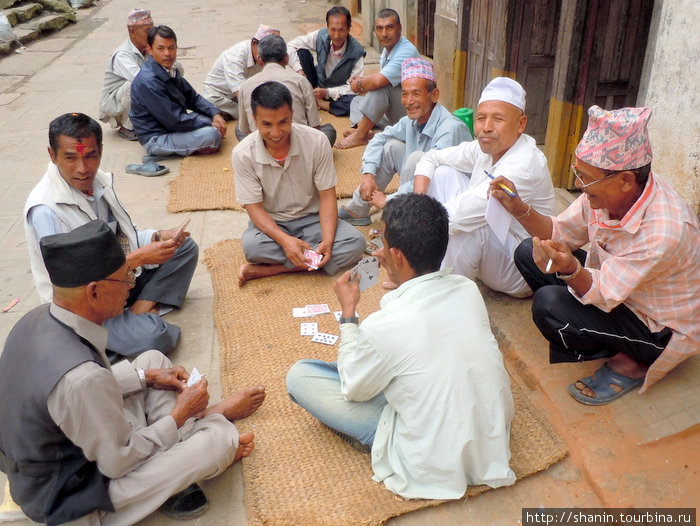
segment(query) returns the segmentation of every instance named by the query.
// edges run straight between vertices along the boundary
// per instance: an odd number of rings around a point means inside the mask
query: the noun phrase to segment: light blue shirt
[[[413,44],[405,37],[401,36],[399,41],[394,47],[388,55],[386,48],[383,49],[380,59],[381,74],[388,79],[392,86],[398,86],[401,82],[401,66],[404,60],[408,58],[416,58],[420,56],[419,52]]]
[[[418,150],[426,152],[433,149],[441,149],[472,140],[472,136],[464,123],[453,115],[444,107],[437,102],[427,122],[421,129],[415,121],[406,116],[400,119],[395,125],[386,127],[382,132],[374,136],[367,146],[363,155],[361,172],[375,174],[380,163],[384,144],[391,139],[396,139],[406,144],[406,157]]]

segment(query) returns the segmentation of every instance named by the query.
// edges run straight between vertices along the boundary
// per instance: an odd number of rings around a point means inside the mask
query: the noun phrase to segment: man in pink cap
[[[513,253],[520,242],[528,237],[526,230],[516,222],[512,221],[504,238],[499,238],[486,220],[490,177],[506,176],[516,182],[523,200],[542,213],[553,214],[557,211],[554,191],[546,160],[533,138],[524,133],[527,123],[525,112],[526,92],[517,81],[506,77],[496,77],[482,91],[475,113],[474,128],[477,140],[441,150],[431,150],[422,157],[416,168],[414,183],[414,192],[425,192],[442,202],[448,210],[450,221],[450,240],[442,268],[452,268],[454,273],[479,280],[491,289],[516,297],[531,296],[531,291],[513,263]]]
[[[366,148],[362,160],[362,181],[354,193],[351,201],[339,209],[339,217],[354,225],[360,226],[372,223],[369,213],[372,203],[382,209],[386,198],[382,193],[397,172],[402,185],[401,193],[412,191],[415,168],[424,152],[456,145],[472,139],[467,127],[438,102],[439,91],[433,65],[430,61],[420,58],[407,58],[402,62],[401,79],[401,101],[408,114],[393,125],[386,128],[371,139]]]
[[[99,119],[103,122],[109,122],[113,128],[118,128],[119,136],[128,140],[135,141],[137,137],[129,118],[129,112],[131,104],[130,93],[131,84],[144,63],[147,55],[147,32],[154,24],[150,10],[135,8],[129,14],[127,18],[127,26],[129,38],[120,45],[113,53],[104,76],[104,84],[101,97]]]
[[[208,74],[202,89],[202,96],[208,100],[218,108],[226,119],[238,119],[239,111],[239,104],[238,99],[240,87],[246,79],[261,71],[263,65],[258,52],[258,44],[265,36],[281,34],[278,30],[261,23],[252,39],[241,41],[225,51],[218,57]]]
[[[688,204],[671,188],[651,172],[652,155],[646,125],[651,114],[650,108],[625,108],[607,111],[593,105],[589,110],[588,127],[576,149],[576,161],[571,167],[582,195],[558,216],[540,215],[517,196],[510,198],[497,183],[501,183],[518,192],[512,182],[500,178],[491,184],[491,192],[534,238],[522,242],[515,254],[515,262],[535,294],[532,308],[534,322],[550,343],[550,363],[608,358],[607,362],[591,376],[570,384],[567,391],[579,402],[590,405],[606,404],[641,385],[642,393],[682,361],[700,350],[700,225]],[[588,253],[580,249],[590,242]]]

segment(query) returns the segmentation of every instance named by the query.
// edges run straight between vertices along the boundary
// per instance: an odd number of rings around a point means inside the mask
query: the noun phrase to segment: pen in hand
[[[511,197],[515,197],[516,195],[514,191],[513,191],[508,187],[502,183],[498,183],[499,187],[506,193]],[[484,170],[485,174],[491,179],[494,180],[495,178],[493,175],[486,170]]]

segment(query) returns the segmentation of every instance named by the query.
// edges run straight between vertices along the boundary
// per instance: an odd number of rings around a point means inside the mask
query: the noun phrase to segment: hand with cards
[[[357,265],[350,271],[352,279],[354,280],[359,278],[359,290],[362,292],[373,285],[378,281],[379,273],[379,259],[375,256],[370,256],[359,261]]]
[[[320,263],[324,256],[311,249],[305,249],[304,252],[304,257],[307,261],[307,265],[314,270],[318,270]]]

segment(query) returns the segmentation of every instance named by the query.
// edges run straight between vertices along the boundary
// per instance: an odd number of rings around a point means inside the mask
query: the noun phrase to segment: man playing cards
[[[359,277],[348,270],[336,282],[334,288],[342,309],[337,363],[303,359],[292,366],[287,376],[287,388],[292,399],[330,428],[371,448],[373,478],[404,498],[457,499],[463,497],[468,485],[486,484],[494,488],[512,484],[516,477],[510,468],[509,432],[514,409],[508,374],[489,323],[485,305],[475,282],[440,268],[449,238],[447,212],[441,204],[428,195],[402,194],[388,202],[382,216],[386,224],[382,239],[384,247],[376,253],[392,281],[400,286],[382,297],[381,308],[359,325],[355,312],[360,296]]]
[[[232,156],[237,199],[245,207],[250,219],[249,228],[242,234],[242,247],[248,263],[241,266],[238,278],[241,286],[248,280],[285,273],[322,269],[329,274],[356,263],[361,257],[366,244],[364,238],[358,230],[337,217],[335,184],[337,180],[331,148],[325,135],[318,130],[292,122],[292,103],[290,91],[279,82],[267,82],[254,89],[251,95],[251,106],[257,129],[234,148]]]

